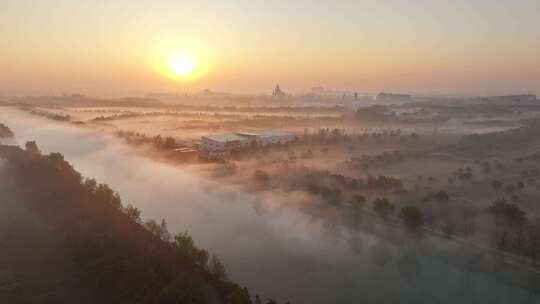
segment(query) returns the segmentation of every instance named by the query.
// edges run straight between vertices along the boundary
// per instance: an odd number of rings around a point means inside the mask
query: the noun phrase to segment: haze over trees
[[[0,0],[0,304],[291,304],[540,304],[540,0],[379,1],[375,0],[256,1]]]
[[[438,99],[421,99],[409,104],[399,104],[309,107],[257,106],[245,97],[245,107],[146,104],[111,102],[111,106],[102,108],[85,103],[85,107],[44,103],[30,108],[23,114],[34,128],[45,124],[56,132],[84,134],[84,139],[107,147],[95,149],[76,139],[77,151],[65,154],[79,161],[79,147],[90,155],[81,166],[87,173],[96,170],[107,182],[126,193],[131,204],[123,204],[118,193],[92,179],[83,178],[83,183],[100,200],[120,211],[128,219],[160,242],[164,243],[217,281],[229,281],[228,276],[245,275],[242,282],[254,292],[251,302],[272,302],[256,294],[266,290],[282,300],[294,297],[296,303],[307,297],[312,303],[340,302],[342,295],[354,294],[355,300],[376,299],[382,304],[388,295],[409,303],[397,290],[410,292],[410,302],[427,297],[432,302],[449,303],[433,294],[448,294],[453,287],[439,284],[444,276],[429,278],[433,273],[429,263],[461,273],[490,280],[496,277],[502,283],[494,289],[506,290],[506,284],[535,293],[533,272],[538,258],[538,210],[540,167],[540,142],[534,136],[540,128],[534,118],[536,106],[493,106],[466,101],[448,105]],[[196,153],[200,135],[243,130],[253,128],[286,128],[297,135],[297,141],[265,147],[250,143],[216,159],[196,159],[188,164],[174,158],[176,151],[187,149]],[[225,265],[215,254],[199,247],[189,233],[201,238],[200,244],[225,243],[218,251],[231,266]],[[178,287],[163,290],[162,301],[172,301],[185,292]],[[40,158],[42,153],[35,142],[28,142],[25,153],[31,158]],[[206,216],[196,215],[184,223],[177,219],[200,209],[213,216],[211,227]],[[53,134],[42,150],[59,147],[60,136]],[[359,283],[355,267],[361,268],[372,281]],[[184,188],[197,202],[176,206],[184,198]],[[224,236],[206,236],[208,228],[223,231]],[[95,159],[120,151],[103,165]],[[490,295],[475,287],[478,298],[490,299]],[[312,287],[311,271],[322,274]],[[330,266],[324,248],[333,248]],[[287,241],[294,238],[307,240],[291,246]],[[15,119],[16,131],[27,122]],[[331,286],[334,291],[324,294],[322,286]],[[154,219],[143,218],[143,213],[157,214]],[[70,116],[70,120],[55,119],[55,115]],[[35,133],[22,127],[22,136]],[[254,248],[258,249],[256,255],[244,256]],[[303,98],[290,95],[285,98],[297,101]],[[137,191],[144,191],[141,204]],[[292,279],[277,281],[281,275]],[[242,288],[241,297],[250,293]],[[62,143],[67,152],[70,144]],[[379,285],[391,287],[382,291]],[[521,275],[514,279],[512,271]],[[170,213],[175,222],[168,222]]]
[[[190,235],[186,232],[171,236],[164,219],[159,222],[150,220],[143,224],[141,220],[141,211],[131,205],[124,206],[118,194],[106,185],[97,183],[94,179],[83,178],[58,152],[43,156],[35,142],[27,142],[25,150],[12,146],[0,146],[0,158],[6,160],[4,169],[25,200],[16,203],[13,208],[28,208],[40,222],[45,223],[58,251],[52,254],[66,256],[61,267],[69,267],[77,276],[59,284],[55,293],[43,294],[29,290],[21,294],[8,285],[4,299],[15,301],[37,297],[47,302],[55,302],[80,297],[86,301],[104,303],[251,303],[249,292],[228,279],[224,266],[217,256],[196,247]],[[17,283],[18,288],[27,288],[31,281],[39,277],[39,269],[35,269],[25,275],[25,279]],[[2,208],[14,202],[1,200]],[[10,270],[17,273],[17,264],[12,264]],[[2,239],[9,244],[17,239]],[[25,223],[17,223],[12,227],[18,227]],[[0,256],[4,256],[10,253],[3,251]],[[85,289],[90,295],[80,293]],[[38,230],[30,233],[38,235]],[[35,245],[29,242],[28,247]]]

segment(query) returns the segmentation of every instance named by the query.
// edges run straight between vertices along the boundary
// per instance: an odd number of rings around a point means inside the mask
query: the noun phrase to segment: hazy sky
[[[277,81],[288,91],[306,90],[316,85],[339,89],[353,89],[361,92],[396,91],[430,94],[489,94],[527,92],[540,93],[540,0],[277,0],[273,1],[257,0],[176,1],[154,0],[0,0],[0,93],[30,93],[35,94],[77,92],[99,95],[142,94],[159,91],[180,92],[205,89],[251,92],[269,90]],[[170,57],[180,50],[193,54],[203,75],[187,82],[175,81],[157,69],[167,63]]]

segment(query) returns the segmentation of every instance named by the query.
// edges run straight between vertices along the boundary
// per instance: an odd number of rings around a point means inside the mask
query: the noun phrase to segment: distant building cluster
[[[516,103],[524,103],[535,102],[538,100],[536,95],[532,94],[522,94],[520,95],[514,95],[498,96],[494,96],[482,98],[483,101],[491,102]]]
[[[255,131],[250,131],[230,133],[225,133],[203,136],[202,135],[200,149],[208,153],[212,156],[222,156],[234,149],[243,148],[255,145],[256,146],[265,146],[275,144],[283,144],[291,142],[295,140],[296,136],[294,133],[282,130],[259,130]]]
[[[375,99],[378,101],[389,102],[397,102],[412,101],[412,95],[407,94],[403,94],[387,93],[382,92],[377,95]]]

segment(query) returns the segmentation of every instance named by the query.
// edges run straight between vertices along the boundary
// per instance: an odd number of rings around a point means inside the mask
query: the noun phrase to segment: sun
[[[171,71],[174,75],[182,78],[192,76],[196,72],[197,66],[197,61],[195,57],[189,54],[185,53],[180,53],[172,56],[169,61],[169,67]]]
[[[149,66],[153,67],[154,71],[160,76],[164,76],[168,80],[174,82],[187,83],[195,81],[205,76],[210,70],[213,64],[213,56],[208,47],[202,47],[197,42],[180,44],[174,43],[168,43],[161,41],[156,43],[154,47],[149,51],[148,58]]]

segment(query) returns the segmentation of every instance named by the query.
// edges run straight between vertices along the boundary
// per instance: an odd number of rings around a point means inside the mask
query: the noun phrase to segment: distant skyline
[[[114,0],[108,1],[82,0],[2,0],[0,12],[0,94],[46,94],[79,93],[100,96],[144,95],[151,92],[196,92],[207,88],[218,91],[241,92],[270,92],[278,82],[286,92],[306,91],[315,86],[362,92],[394,91],[426,95],[490,95],[540,92],[540,1],[536,0],[308,0],[286,1],[243,0],[233,1]],[[173,71],[190,75],[171,77]],[[179,53],[190,54],[177,59]],[[169,63],[175,55],[173,66]]]

